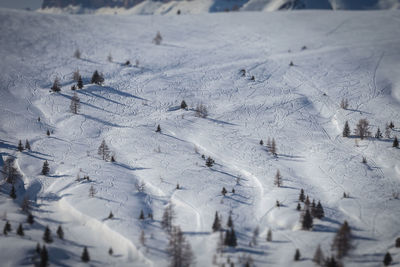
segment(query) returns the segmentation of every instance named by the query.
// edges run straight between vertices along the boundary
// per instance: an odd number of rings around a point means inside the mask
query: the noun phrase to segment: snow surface
[[[310,266],[315,249],[320,243],[325,255],[330,255],[333,236],[345,219],[353,230],[353,249],[344,260],[345,266],[380,266],[385,253],[390,250],[396,266],[400,266],[400,252],[394,246],[394,239],[400,236],[400,203],[391,194],[400,191],[400,150],[392,147],[392,139],[365,139],[355,144],[356,137],[344,138],[340,134],[347,119],[352,129],[361,117],[370,120],[373,133],[391,120],[396,126],[392,134],[399,137],[400,91],[400,13],[396,11],[350,12],[306,11],[282,13],[232,13],[168,16],[53,15],[0,9],[0,93],[1,105],[0,152],[3,158],[14,155],[23,177],[16,202],[8,197],[9,185],[1,184],[0,204],[1,228],[8,218],[14,230],[6,237],[0,236],[0,256],[3,266],[30,265],[37,241],[42,243],[43,228],[48,224],[54,234],[60,223],[64,228],[65,240],[57,239],[49,247],[50,263],[59,266],[78,266],[83,246],[88,246],[93,266],[165,266],[169,263],[166,255],[167,235],[159,228],[164,206],[172,201],[176,214],[175,224],[181,226],[194,251],[197,266],[211,266],[219,234],[210,232],[215,211],[222,213],[224,226],[231,210],[239,245],[216,258],[220,264],[229,258],[236,263],[239,256],[251,256],[257,266]],[[299,225],[299,212],[295,210],[301,187],[313,199],[320,200],[325,209],[326,218],[314,221],[313,231],[301,231]],[[78,69],[84,78],[85,88],[76,92],[81,100],[80,115],[69,113],[73,72]],[[31,200],[36,223],[32,226],[24,223],[25,237],[14,235],[18,224],[27,219],[18,206],[25,195]],[[96,152],[103,138],[115,154],[116,163],[104,162]],[[279,157],[274,157],[258,144],[261,139],[265,140],[275,137]],[[104,86],[88,84],[94,69],[105,74]],[[209,111],[208,118],[197,118],[193,109],[199,103],[203,103]],[[15,152],[19,140],[30,139],[32,151]],[[54,77],[59,77],[62,85],[61,93],[49,93]],[[261,229],[257,246],[249,246],[253,230],[257,226]],[[273,178],[279,168],[285,185],[280,188],[274,187]],[[50,176],[39,175],[44,159],[50,162]],[[137,219],[141,210],[154,214],[154,221]],[[211,168],[205,167],[202,155],[214,157],[216,164]],[[158,30],[164,41],[158,46],[151,42]],[[302,261],[293,263],[295,248],[301,249]],[[351,106],[345,111],[338,106],[344,96]],[[76,181],[76,175],[90,175],[91,182]],[[134,184],[145,181],[145,192],[138,193]],[[139,238],[142,228],[146,235],[146,247],[140,245]],[[269,227],[273,232],[273,242],[264,241]],[[183,98],[190,107],[187,111],[178,108]],[[122,65],[127,59],[134,63],[138,59],[139,67]],[[98,191],[94,198],[88,196],[90,185]],[[74,58],[73,53],[78,47],[82,53],[81,59]],[[223,186],[230,192],[224,198],[220,193]],[[247,69],[247,77],[240,77],[240,69]],[[107,254],[110,245],[114,250],[114,257]],[[110,52],[114,60],[113,64],[106,60]],[[280,208],[274,207],[277,199],[284,205]],[[154,132],[159,123],[163,133]],[[53,131],[52,136],[46,137],[46,129]],[[343,199],[343,192],[350,193],[350,198]],[[111,210],[115,219],[106,219]],[[360,163],[364,155],[368,164]],[[183,189],[175,190],[177,182]]]

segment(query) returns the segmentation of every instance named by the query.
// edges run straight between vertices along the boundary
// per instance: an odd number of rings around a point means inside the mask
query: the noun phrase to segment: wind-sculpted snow
[[[400,192],[400,150],[392,147],[393,136],[400,137],[400,68],[400,13],[396,11],[350,12],[304,11],[285,13],[241,13],[170,16],[53,15],[1,9],[0,14],[0,112],[0,152],[3,158],[14,156],[22,176],[15,202],[8,197],[9,185],[2,183],[0,198],[1,228],[5,222],[4,212],[14,228],[24,221],[25,238],[18,237],[14,232],[0,238],[0,257],[7,267],[31,263],[37,241],[41,243],[44,229],[48,224],[54,235],[54,243],[48,245],[51,265],[78,266],[83,247],[87,246],[94,266],[168,266],[166,250],[168,239],[160,224],[165,206],[172,202],[176,216],[173,223],[181,227],[194,252],[196,266],[211,266],[220,235],[211,229],[216,210],[223,216],[223,228],[231,211],[239,246],[215,257],[218,263],[226,262],[228,257],[238,266],[238,256],[251,256],[257,266],[311,266],[314,252],[319,243],[325,255],[330,255],[333,236],[345,219],[353,232],[352,250],[344,260],[345,266],[380,266],[385,252],[390,251],[396,265],[400,263],[400,252],[394,246],[394,239],[399,236],[400,201],[393,196]],[[302,231],[296,208],[301,187],[310,198],[322,202],[326,217],[315,220],[312,231]],[[389,138],[360,140],[353,133],[358,119],[369,119],[373,135],[378,127],[384,132],[386,123],[393,121],[395,126]],[[83,77],[84,88],[75,92],[80,99],[79,114],[70,113],[72,76],[77,69]],[[25,223],[26,216],[18,206],[26,196],[32,202],[31,209],[36,221],[32,226]],[[117,162],[106,162],[96,153],[103,139]],[[95,69],[104,74],[104,85],[88,84]],[[265,145],[268,139],[276,139],[277,157],[270,154]],[[16,152],[18,141],[30,140],[31,151]],[[206,118],[196,116],[195,107],[201,103],[209,110]],[[342,138],[342,129],[347,120],[353,134],[350,138]],[[61,93],[54,93],[49,90],[57,76],[60,80]],[[279,188],[274,185],[274,176],[279,168],[284,184]],[[65,240],[59,240],[54,234],[59,224],[65,231]],[[40,175],[44,160],[49,161],[50,175]],[[255,227],[260,231],[257,245],[250,245]],[[300,249],[302,260],[294,264],[293,259],[296,247]],[[215,165],[206,167],[202,156],[214,158]],[[160,45],[151,43],[159,30],[163,39]],[[346,110],[339,107],[342,98],[347,98],[350,106]],[[265,242],[268,229],[272,230],[274,242]],[[189,105],[187,110],[179,109],[182,99]],[[142,229],[145,234],[145,246],[139,241]],[[76,48],[81,51],[81,59],[73,57]],[[88,195],[92,185],[95,191],[94,197]],[[225,197],[220,193],[224,186],[228,192]],[[115,251],[113,256],[107,255],[110,247]],[[144,192],[136,190],[144,182]],[[138,218],[143,209],[144,221]],[[77,180],[88,175],[90,180]],[[114,61],[106,60],[110,53]],[[158,124],[162,132],[155,132]],[[342,198],[345,191],[350,197]],[[364,156],[368,163],[361,163]]]

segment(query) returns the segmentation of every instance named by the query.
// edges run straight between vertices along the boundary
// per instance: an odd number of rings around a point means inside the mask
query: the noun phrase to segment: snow
[[[400,46],[400,15],[398,11],[343,12],[305,11],[270,13],[249,12],[171,16],[58,15],[0,9],[0,57],[1,107],[0,152],[2,157],[15,156],[25,184],[19,186],[17,201],[10,200],[6,183],[1,185],[0,204],[1,228],[5,222],[5,212],[14,230],[0,239],[0,255],[4,266],[30,265],[37,241],[41,243],[44,229],[48,224],[56,241],[48,245],[51,264],[63,266],[79,266],[83,246],[87,246],[94,266],[165,266],[169,263],[166,255],[167,235],[159,227],[164,208],[171,202],[176,213],[175,224],[181,227],[195,254],[197,266],[211,266],[219,235],[210,231],[216,210],[222,214],[224,226],[231,210],[239,245],[217,258],[224,263],[229,255],[236,263],[240,255],[251,256],[257,266],[292,266],[295,249],[300,248],[302,259],[296,266],[310,266],[315,249],[320,243],[325,255],[329,255],[333,237],[342,222],[347,219],[354,235],[353,248],[344,260],[345,266],[379,266],[386,252],[391,251],[395,265],[399,266],[400,254],[393,244],[399,235],[400,204],[391,194],[400,191],[400,150],[392,147],[392,139],[360,139],[342,137],[343,124],[348,120],[352,130],[360,118],[368,118],[373,134],[379,126],[383,132],[386,122],[394,121],[393,135],[399,136],[400,92]],[[321,220],[315,219],[313,231],[300,231],[299,212],[295,210],[301,187],[313,199],[321,201],[327,216]],[[78,116],[69,112],[73,72],[79,68],[86,86],[76,92],[82,102]],[[31,201],[36,223],[30,226],[24,222],[25,238],[17,237],[14,229],[27,218],[19,207],[24,193]],[[103,138],[115,154],[116,163],[104,162],[96,152]],[[274,157],[258,144],[261,138],[266,142],[268,137],[276,139],[278,156]],[[95,69],[104,74],[104,86],[88,84]],[[207,118],[196,117],[193,109],[202,102],[210,112]],[[32,151],[16,152],[19,139],[30,141]],[[60,93],[48,92],[56,76],[60,78],[62,89]],[[257,246],[249,246],[253,230],[258,226],[261,230]],[[283,176],[283,186],[279,189],[272,183],[278,168]],[[210,168],[205,166],[201,155],[214,157],[216,164]],[[44,160],[50,163],[50,175],[44,176],[39,174]],[[54,235],[59,224],[65,231],[65,240],[60,240]],[[151,42],[159,30],[164,40],[159,47]],[[139,220],[140,210],[154,215],[154,220]],[[345,111],[338,106],[343,97],[349,100],[350,107]],[[272,229],[274,242],[265,242],[267,230]],[[141,230],[146,234],[146,247],[139,244]],[[145,192],[137,192],[135,184],[145,182]],[[77,174],[90,176],[90,181],[76,181]],[[189,110],[177,109],[183,99],[189,104]],[[134,63],[137,58],[140,66],[123,66],[126,59]],[[77,47],[82,53],[82,59],[72,57]],[[97,190],[95,197],[88,197],[91,185]],[[229,190],[226,197],[221,196],[222,186]],[[246,78],[239,74],[240,69],[247,69]],[[109,247],[114,248],[114,257],[107,254]],[[279,208],[275,207],[276,199],[284,205]],[[110,52],[115,62],[106,61]],[[343,192],[350,193],[350,198],[343,199]],[[159,123],[163,132],[154,132]],[[362,155],[368,159],[366,164],[361,163]],[[47,129],[54,132],[48,137],[45,133]],[[111,210],[114,219],[106,219]],[[178,182],[182,189],[175,190]]]

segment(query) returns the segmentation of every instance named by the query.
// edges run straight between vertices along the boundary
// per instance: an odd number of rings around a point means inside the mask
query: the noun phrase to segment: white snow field
[[[49,225],[55,242],[47,244],[51,266],[85,266],[80,257],[84,246],[88,247],[92,266],[166,266],[170,263],[166,251],[168,236],[160,227],[163,210],[171,202],[177,215],[173,224],[181,227],[195,254],[194,266],[212,266],[219,237],[211,228],[216,210],[222,215],[224,228],[230,211],[239,243],[236,248],[227,248],[215,258],[217,265],[229,260],[239,267],[239,257],[252,257],[255,266],[313,266],[312,258],[319,243],[325,255],[330,256],[332,241],[341,224],[347,220],[352,230],[352,248],[343,261],[345,266],[381,266],[384,255],[389,251],[393,258],[392,266],[400,266],[400,249],[395,247],[395,239],[400,236],[400,201],[392,195],[400,192],[400,150],[391,146],[394,136],[400,137],[400,11],[337,12],[323,11],[306,11],[273,13],[249,12],[169,16],[57,15],[0,9],[0,151],[2,158],[15,157],[24,182],[17,184],[17,200],[9,198],[10,186],[2,180],[0,198],[0,228],[9,220],[14,230],[6,236],[0,234],[0,252],[1,266],[31,265],[38,260],[35,250],[37,241],[43,246],[43,229]],[[312,231],[301,230],[300,213],[296,208],[301,187],[311,199],[320,200],[326,213],[323,219],[315,219]],[[395,126],[389,138],[343,138],[342,131],[345,121],[349,121],[352,133],[358,119],[369,119],[373,136],[378,127],[384,132],[386,123],[393,121]],[[85,87],[76,91],[82,107],[77,115],[70,113],[72,75],[79,68]],[[114,154],[117,162],[105,162],[96,152],[103,138]],[[30,198],[35,224],[29,225],[20,207],[24,197]],[[258,141],[276,138],[278,157],[272,156]],[[104,74],[105,82],[101,87],[89,83],[95,69]],[[208,108],[208,118],[196,117],[194,109],[201,102]],[[32,151],[17,152],[18,140],[30,140]],[[274,175],[279,168],[283,178],[283,187],[274,187]],[[60,77],[61,93],[49,92],[55,77]],[[260,231],[257,245],[250,246],[253,230],[258,226]],[[40,174],[45,159],[50,163],[50,173],[47,177]],[[64,228],[65,240],[59,240],[54,233],[60,224]],[[151,42],[158,30],[164,38],[160,46]],[[154,219],[139,220],[140,210],[154,215]],[[206,167],[202,154],[215,160],[215,166]],[[18,236],[15,231],[19,223],[23,223],[25,237]],[[349,107],[345,110],[338,106],[343,97],[349,100]],[[134,184],[145,182],[145,192],[138,192]],[[296,248],[300,249],[301,261],[292,261]],[[273,242],[266,242],[267,229],[272,229]],[[188,103],[189,110],[178,109],[182,99]],[[77,174],[90,177],[90,181],[76,181]],[[81,60],[72,56],[77,48],[82,52]],[[142,229],[146,238],[145,247],[139,240]],[[91,185],[97,192],[94,197],[88,197]],[[228,192],[225,197],[220,192],[224,186]],[[113,256],[107,255],[110,247],[115,251]],[[245,78],[240,73],[241,68],[247,71]],[[275,206],[277,199],[283,204],[280,208]],[[162,133],[154,132],[159,123]],[[111,210],[114,219],[106,219]],[[106,60],[111,52],[113,63]],[[133,64],[127,66],[123,64],[127,59]],[[361,163],[363,155],[368,163]],[[343,192],[351,195],[343,199]],[[54,133],[46,135],[48,129]]]

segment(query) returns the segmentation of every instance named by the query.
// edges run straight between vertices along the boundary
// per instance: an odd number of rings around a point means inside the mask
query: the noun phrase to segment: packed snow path
[[[29,258],[12,250],[19,249],[31,256],[46,224],[54,230],[60,223],[64,227],[67,241],[58,241],[50,245],[50,263],[71,267],[78,261],[83,246],[89,246],[94,265],[137,266],[167,266],[166,249],[169,240],[159,225],[164,209],[171,201],[176,213],[175,224],[181,226],[194,251],[197,266],[211,266],[219,235],[210,231],[215,212],[222,214],[224,227],[231,211],[239,246],[216,260],[223,263],[229,255],[235,263],[241,255],[251,256],[257,266],[293,266],[294,249],[299,248],[303,259],[295,266],[310,266],[315,249],[320,243],[325,255],[331,255],[330,247],[335,233],[345,219],[353,230],[353,248],[344,262],[346,266],[378,266],[387,250],[391,252],[396,265],[400,263],[400,254],[393,241],[399,236],[400,201],[392,196],[400,191],[400,150],[392,147],[392,138],[356,140],[342,137],[343,124],[348,120],[352,131],[359,119],[368,118],[373,135],[378,127],[383,131],[387,122],[392,121],[396,124],[390,135],[400,137],[400,69],[400,13],[396,11],[354,12],[334,12],[311,11],[284,13],[243,13],[176,16],[94,16],[52,15],[0,10],[1,106],[0,152],[4,158],[9,155],[15,156],[25,184],[16,202],[8,201],[7,184],[2,186],[0,215],[6,212],[14,227],[25,219],[16,206],[26,194],[33,202],[33,213],[37,218],[37,226],[25,229],[27,238],[22,240],[13,234],[0,240],[0,254],[11,266],[29,262]],[[300,231],[300,212],[295,211],[301,187],[311,199],[322,202],[326,218],[314,221],[313,231]],[[78,115],[70,113],[72,75],[77,69],[82,76],[85,86],[76,92],[82,103]],[[115,163],[103,161],[96,151],[104,138],[116,159]],[[268,137],[276,140],[278,152],[275,158],[259,143],[261,138],[266,144]],[[100,86],[88,83],[95,69],[104,74],[105,82]],[[19,139],[31,141],[32,151],[15,152]],[[206,118],[196,118],[194,108],[201,103],[207,107],[209,114]],[[60,77],[61,93],[48,92],[55,78]],[[274,187],[274,177],[278,168],[283,177],[283,187]],[[260,232],[257,245],[249,246],[253,231],[258,225]],[[50,162],[49,176],[39,175],[44,159]],[[164,38],[160,46],[151,42],[158,30]],[[214,158],[216,164],[208,169],[202,156]],[[349,108],[345,110],[339,106],[342,97],[349,100]],[[142,209],[146,215],[153,214],[154,219],[138,220]],[[265,242],[267,230],[272,229],[274,242]],[[178,109],[182,99],[188,103],[189,110]],[[135,185],[144,182],[145,192],[138,192]],[[76,181],[77,176],[90,176],[90,181]],[[77,48],[82,52],[80,60],[72,56]],[[139,240],[142,229],[146,238],[145,247]],[[96,191],[95,197],[88,197],[91,185]],[[110,257],[106,251],[112,246],[116,256]],[[220,193],[224,186],[228,192],[225,197]],[[343,198],[343,192],[350,193],[350,198]],[[162,133],[155,133],[158,123]],[[283,205],[279,208],[275,206],[277,200]],[[114,61],[106,61],[110,53]],[[368,163],[360,163],[364,155]],[[107,219],[111,210],[114,219]],[[46,137],[47,129],[53,133]]]

